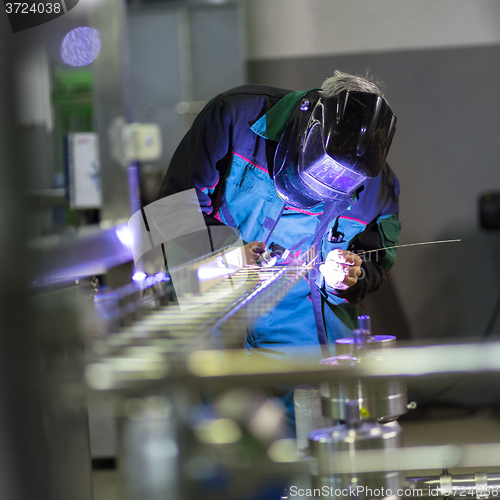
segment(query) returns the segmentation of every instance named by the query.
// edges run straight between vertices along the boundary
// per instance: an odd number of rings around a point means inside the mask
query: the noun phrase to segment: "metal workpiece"
[[[337,339],[335,342],[336,355],[351,354],[362,357],[366,353],[375,350],[391,348],[396,347],[396,337],[391,335],[372,335],[370,315],[360,315],[358,318],[358,328],[354,330],[352,338],[347,338]]]
[[[498,467],[498,457],[500,453],[500,444],[474,444],[458,446],[451,445],[418,446],[393,449],[390,453],[375,449],[367,449],[359,450],[354,456],[348,451],[337,452],[324,467],[328,467],[329,474],[349,473],[353,470],[360,472],[431,470],[441,470],[462,467],[477,469],[479,467]],[[382,426],[392,425],[398,422],[390,422]]]
[[[293,350],[288,357],[285,349],[283,359],[272,359],[267,356],[253,356],[249,359],[247,349],[223,350],[202,350],[183,353],[179,360],[180,371],[171,374],[184,379],[193,385],[206,386],[232,386],[236,385],[269,387],[281,383],[297,385],[305,383],[319,383],[331,380],[354,379],[362,377],[379,378],[395,376],[404,377],[411,382],[410,377],[424,376],[429,378],[433,377],[466,374],[470,377],[477,376],[477,381],[486,376],[491,380],[495,376],[500,378],[500,367],[497,362],[500,357],[500,342],[491,343],[432,346],[409,348],[400,348],[378,351],[376,355],[382,357],[377,361],[369,358],[352,366],[330,365],[319,365],[317,357],[304,355],[299,356]],[[148,381],[138,377],[136,383],[147,388]],[[259,349],[253,349],[254,354],[258,354]],[[106,389],[114,388],[111,383]],[[109,366],[110,372],[114,368]]]
[[[273,307],[307,270],[309,265],[262,269],[245,268],[231,276],[231,280],[241,280],[244,285],[219,299],[217,289],[229,286],[223,281],[201,296],[192,295],[188,299],[197,306],[182,312],[175,304],[145,309],[140,316],[140,320],[126,326],[117,334],[101,337],[95,342],[94,359],[87,368],[87,380],[92,388],[100,390],[125,389],[129,383],[135,389],[164,383],[164,379],[183,379],[196,386],[258,385],[266,387],[281,383],[294,384],[341,381],[348,385],[341,390],[343,400],[360,402],[360,411],[368,410],[369,418],[392,418],[406,412],[406,395],[403,383],[398,377],[433,376],[441,374],[499,374],[500,342],[386,349],[394,343],[392,336],[373,336],[366,343],[366,353],[360,357],[338,356],[320,366],[317,357],[285,349],[280,361],[264,356],[257,356],[259,349],[253,349],[254,356],[250,360],[246,349],[214,350],[210,344],[212,333],[226,324],[229,343],[222,341],[220,347],[232,344],[241,347],[242,332],[258,317]],[[339,389],[329,387],[324,396],[330,399],[331,415],[343,415],[337,408]],[[361,400],[353,391],[359,391],[358,380],[368,378]],[[349,345],[348,341],[337,345]]]
[[[359,472],[354,464],[348,473],[332,473],[335,468],[336,457],[339,453],[351,456],[351,462],[355,459],[357,452],[365,450],[378,451],[382,453],[390,453],[401,446],[401,427],[395,422],[385,426],[380,424],[364,422],[354,426],[346,424],[334,427],[319,429],[309,434],[309,445],[311,460],[311,471],[313,488],[322,488],[326,486],[332,493],[331,498],[339,497],[338,493],[334,495],[335,490],[346,490],[354,491],[357,498],[362,499],[374,499],[372,491],[378,490],[377,498],[396,497],[396,491],[404,485],[404,475],[398,471],[383,471]]]
[[[94,296],[94,307],[100,335],[122,333],[130,327],[130,322],[136,322],[148,318],[152,311],[156,311],[160,307],[168,302],[168,298],[172,290],[170,279],[165,273],[158,273],[139,281],[135,281],[116,289],[106,287],[98,288]],[[144,337],[148,332],[143,329],[141,333]],[[116,335],[110,338],[116,339]]]
[[[321,383],[321,402],[322,412],[325,417],[351,422],[359,420],[386,422],[393,421],[408,410],[406,385],[403,380],[397,377],[364,378],[340,379]],[[336,365],[346,367],[352,367],[363,364],[367,360],[371,359],[377,362],[381,359],[377,351],[395,346],[396,340],[394,336],[371,336],[370,316],[364,315],[358,317],[358,324],[359,328],[354,330],[352,339],[339,339],[336,343],[336,347],[341,346],[342,350],[350,352],[322,360],[321,364],[329,366]]]
[[[367,338],[367,348],[371,350],[376,349],[384,349],[396,347],[396,337],[391,335],[372,335]],[[356,342],[354,338],[343,338],[341,339],[337,339],[335,342],[336,355],[350,354],[354,354],[354,349]]]
[[[353,338],[352,336],[355,346],[355,347],[360,348],[365,347],[365,346],[369,339],[371,335],[369,330],[365,329],[358,328],[353,330]]]
[[[324,416],[341,420],[348,420],[349,405],[354,402],[357,406],[360,418],[366,420],[385,422],[393,420],[407,412],[407,394],[405,382],[397,377],[387,377],[375,378],[364,377],[347,379],[342,378],[321,384],[322,409]],[[366,352],[364,356],[358,357],[348,354],[322,360],[321,364],[331,366],[353,367],[362,364],[369,357],[379,361],[383,359],[375,353]]]
[[[432,497],[444,497],[478,499],[496,498],[500,496],[500,473],[489,474],[485,472],[477,472],[470,474],[458,475],[443,474],[439,476],[417,477],[410,477],[405,480],[405,496]]]
[[[395,418],[406,411],[406,393],[403,377],[425,374],[462,372],[465,366],[478,372],[494,370],[492,354],[500,351],[500,344],[425,347],[401,349],[392,348],[394,337],[369,335],[369,330],[362,328],[357,331],[355,351],[319,362],[319,358],[292,349],[277,360],[256,349],[207,350],[213,330],[222,331],[222,344],[226,347],[241,344],[246,327],[278,301],[305,269],[290,268],[244,269],[232,275],[230,279],[244,283],[221,298],[217,289],[229,285],[223,281],[201,295],[191,294],[187,298],[197,306],[183,312],[173,304],[149,308],[136,315],[138,319],[114,334],[99,338],[95,345],[95,360],[87,366],[86,379],[92,389],[120,396],[125,401],[122,434],[127,456],[120,457],[130,483],[126,488],[131,499],[145,498],[145,492],[153,498],[202,498],[218,500],[234,498],[234,491],[249,491],[272,479],[288,480],[291,475],[301,473],[311,464],[312,486],[339,498],[338,489],[349,489],[361,500],[394,498],[398,491],[414,491],[415,487],[404,480],[407,470],[438,469],[473,463],[479,467],[497,460],[499,446],[479,445],[470,448],[447,446],[400,448],[400,427],[395,421],[382,425],[374,420]],[[323,382],[323,403],[335,418],[346,418],[346,425],[319,429],[309,434],[309,458],[297,453],[297,442],[280,435],[281,413],[253,392],[256,386],[265,389],[276,385]],[[163,394],[168,389],[176,415],[158,414],[157,398],[152,406],[147,402],[151,395]],[[214,396],[210,413],[193,417],[205,393]],[[207,481],[217,482],[223,476],[228,482],[213,492],[206,489]],[[472,361],[462,359],[472,353]]]
[[[208,500],[229,500],[235,498],[235,491],[251,492],[254,488],[258,492],[262,484],[269,480],[285,483],[293,472],[307,473],[307,462],[291,462],[296,449],[294,440],[285,438],[282,418],[283,408],[260,390],[235,388],[215,395],[210,408],[200,403],[200,393],[188,385],[179,383],[156,393],[142,394],[120,398],[120,427],[121,443],[119,461],[122,472],[127,500],[152,499],[179,499],[204,498]]]
[[[33,240],[29,244],[30,257],[38,263],[31,286],[42,290],[46,287],[87,277],[103,274],[112,268],[131,261],[132,254],[124,239],[123,235],[127,227],[125,223],[116,226],[104,229],[97,225],[80,228],[74,232],[62,235],[53,235]]]
[[[360,329],[367,330],[371,336],[371,320],[369,315],[359,315],[358,318],[358,329]]]

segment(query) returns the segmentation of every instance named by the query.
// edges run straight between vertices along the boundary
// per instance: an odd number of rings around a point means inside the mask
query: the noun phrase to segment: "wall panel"
[[[400,218],[403,224],[402,243],[462,237],[462,243],[400,250],[398,263],[391,274],[399,299],[389,288],[367,302],[367,308],[376,303],[380,324],[387,330],[401,329],[404,337],[405,317],[415,338],[479,336],[485,328],[500,288],[500,239],[498,233],[486,233],[478,227],[477,200],[480,193],[489,189],[500,189],[500,146],[499,135],[500,97],[497,90],[500,77],[500,45],[481,47],[403,51],[372,54],[255,60],[249,62],[249,78],[252,83],[262,83],[293,89],[305,89],[320,86],[323,80],[337,69],[364,75],[366,69],[385,80],[387,96],[398,118],[397,131],[388,160],[401,181]]]

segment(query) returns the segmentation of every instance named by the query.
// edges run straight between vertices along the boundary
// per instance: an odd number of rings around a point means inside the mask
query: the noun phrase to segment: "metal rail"
[[[477,473],[464,475],[454,475],[444,474],[440,476],[420,477],[412,477],[406,479],[407,487],[420,497],[437,497],[441,496],[446,497],[471,498],[495,498],[500,496],[500,474],[488,474],[484,472],[475,472]]]

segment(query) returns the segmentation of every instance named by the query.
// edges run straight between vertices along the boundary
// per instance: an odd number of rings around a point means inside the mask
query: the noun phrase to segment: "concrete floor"
[[[500,410],[486,410],[477,411],[472,414],[468,414],[461,409],[440,407],[432,409],[424,420],[405,420],[401,422],[403,430],[403,441],[405,446],[417,446],[447,444],[500,443]],[[119,490],[118,473],[113,470],[96,470],[93,474],[94,500],[122,500]],[[414,472],[409,471],[408,475],[436,475],[440,472],[430,470]],[[489,472],[500,473],[500,455],[497,467],[480,469]],[[454,469],[449,473],[465,473],[476,472],[480,470]]]

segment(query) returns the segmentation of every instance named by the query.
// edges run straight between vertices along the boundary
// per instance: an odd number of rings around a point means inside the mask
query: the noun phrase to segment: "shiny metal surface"
[[[398,377],[365,378],[343,379],[321,384],[322,408],[324,416],[341,420],[347,420],[347,405],[351,402],[357,402],[361,419],[384,422],[392,420],[407,412],[407,395],[405,382]],[[351,366],[362,365],[366,356],[378,359],[374,354],[368,353],[361,358],[356,358],[348,354],[322,360],[321,364],[332,366]]]
[[[52,235],[32,241],[29,246],[33,258],[38,263],[35,276],[32,282],[32,287],[40,287],[105,273],[113,267],[132,261],[132,254],[122,235],[127,229],[127,224],[122,224],[108,229],[102,229],[98,226],[86,226],[74,232],[63,235]]]
[[[378,450],[359,450],[354,457],[347,451],[339,452],[334,456],[332,456],[328,466],[331,474],[348,473],[354,470],[361,472],[423,470],[441,470],[462,467],[476,468],[481,467],[498,467],[498,456],[500,456],[500,443],[493,444],[474,444],[458,446],[454,445],[419,446],[399,448],[388,453]]]
[[[484,472],[477,472],[473,474],[459,475],[447,475],[423,477],[411,477],[406,479],[405,487],[413,491],[419,492],[418,496],[423,497],[436,497],[443,496],[465,498],[494,498],[500,496],[500,474],[488,474]]]
[[[293,384],[311,383],[363,377],[387,377],[391,376],[412,377],[422,376],[433,377],[468,374],[469,378],[475,377],[479,385],[486,376],[490,380],[500,380],[500,367],[497,362],[500,357],[500,342],[490,342],[481,344],[469,344],[407,348],[399,348],[380,352],[383,357],[383,362],[367,360],[360,366],[329,366],[319,364],[316,357],[305,356],[275,360],[261,356],[253,356],[249,359],[247,349],[238,349],[224,352],[217,350],[200,350],[191,353],[187,352],[177,360],[177,374],[185,379],[188,383],[199,386],[222,385],[235,386],[233,385],[270,387],[278,383]],[[169,331],[168,325],[160,322],[157,326],[146,325],[140,322],[100,346],[99,358],[112,351],[115,341],[123,346],[133,338],[162,336],[162,332]],[[130,374],[134,384],[147,390],[152,381]],[[119,388],[110,381],[107,389]],[[178,324],[183,320],[179,315],[174,315]],[[173,341],[171,352],[175,352],[176,341]],[[109,364],[108,368],[112,373],[116,368]],[[161,316],[160,311],[154,311],[154,315]],[[190,339],[184,338],[185,342],[189,344]]]
[[[369,337],[367,341],[369,349],[379,349],[392,348],[396,346],[396,337],[391,335],[375,335]],[[335,340],[336,355],[353,354],[355,341],[353,338],[343,338]]]
[[[387,426],[365,422],[358,426],[343,425],[314,431],[309,435],[309,442],[311,458],[311,467],[312,483],[314,488],[321,488],[326,486],[335,490],[350,489],[356,493],[357,498],[362,499],[393,497],[398,489],[403,485],[404,478],[401,472],[396,471],[374,472],[357,472],[355,467],[352,467],[349,473],[332,473],[332,462],[339,453],[348,453],[353,459],[358,451],[367,450],[377,450],[383,452],[390,452],[401,446],[401,430],[397,422]],[[379,490],[377,494],[370,494],[369,490]],[[332,498],[339,495],[331,495]]]

